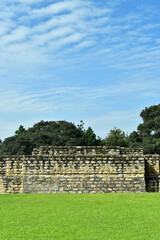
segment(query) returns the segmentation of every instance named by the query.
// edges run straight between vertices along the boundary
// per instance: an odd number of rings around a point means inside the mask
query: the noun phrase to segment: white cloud
[[[7,2],[11,4],[16,3],[30,5],[40,3],[44,1],[42,0],[35,0],[37,1],[33,0],[7,0]]]
[[[5,63],[8,68],[8,62],[11,62],[10,58],[16,60],[12,62],[12,66],[15,62],[15,68],[17,63],[18,62],[23,62],[22,56],[24,59],[24,65],[33,58],[33,63],[36,58],[38,64],[41,58],[46,60],[41,62],[46,62],[47,55],[50,62],[52,57],[57,59],[64,51],[64,48],[71,44],[78,45],[73,47],[74,51],[80,51],[77,49],[82,49],[87,47],[93,46],[97,43],[96,34],[103,32],[103,24],[109,21],[108,16],[109,9],[106,8],[102,9],[97,7],[90,1],[76,0],[78,1],[60,1],[42,8],[36,8],[32,9],[23,5],[23,0],[18,2],[22,4],[21,7],[13,4],[7,9],[7,4],[3,3],[2,16],[5,11],[0,30],[1,37],[0,42],[1,48],[0,59],[4,59],[7,61],[3,62],[3,67]],[[45,18],[39,20],[38,15],[44,14]],[[59,16],[54,14],[58,12],[62,12]],[[50,17],[49,17],[48,13],[52,13]],[[9,13],[5,14],[7,10]],[[7,24],[5,23],[7,18]],[[22,54],[19,54],[20,50]]]
[[[141,14],[133,12],[128,13],[124,16],[117,18],[113,17],[116,7],[112,8],[106,4],[100,5],[96,4],[92,1],[85,1],[81,0],[71,1],[60,1],[41,7],[37,5],[33,8],[24,4],[28,1],[17,1],[20,5],[10,4],[8,8],[4,1],[0,7],[3,16],[0,29],[1,38],[0,41],[2,51],[0,55],[1,60],[5,56],[7,69],[9,61],[7,57],[12,54],[12,58],[15,58],[17,62],[22,62],[22,57],[25,56],[24,63],[29,62],[33,58],[35,63],[43,62],[56,60],[63,65],[67,63],[69,54],[69,59],[75,61],[81,61],[81,64],[90,63],[91,66],[96,59],[98,64],[107,64],[115,68],[126,69],[146,69],[153,65],[153,58],[157,66],[159,63],[159,51],[151,51],[151,47],[146,45],[150,43],[155,36],[148,34],[148,29],[157,25],[145,23],[145,20]],[[88,48],[87,56],[83,57],[87,46]],[[17,48],[21,50],[22,54],[17,55]],[[29,1],[28,4],[34,3],[34,1]],[[144,58],[147,59],[147,63],[144,63]],[[137,21],[140,23],[137,29]],[[97,55],[97,59],[92,58]],[[71,43],[72,47],[68,48]],[[141,52],[138,51],[141,47]],[[75,59],[75,54],[77,55]]]
[[[29,29],[28,28],[24,26],[21,26],[13,30],[10,34],[6,34],[5,36],[1,38],[0,43],[0,44],[7,45],[14,42],[17,42],[25,40],[26,37],[29,31]]]
[[[142,81],[132,82],[119,82],[119,84],[112,85],[110,84],[97,87],[67,87],[55,88],[47,89],[39,91],[26,91],[24,96],[24,89],[20,89],[9,91],[7,91],[1,88],[1,94],[0,111],[1,113],[5,112],[22,113],[41,112],[45,113],[52,112],[56,110],[59,111],[63,108],[64,112],[71,108],[74,112],[78,109],[84,112],[89,108],[100,108],[96,103],[103,99],[105,105],[106,98],[111,99],[118,96],[129,96],[134,99],[136,91],[138,93],[137,97],[146,97],[150,95],[154,96],[160,90],[159,81],[158,79],[157,81],[153,82],[154,81],[146,83]],[[108,104],[113,104],[113,100],[109,101],[108,100]]]
[[[73,29],[71,27],[65,26],[67,27],[59,28],[55,29],[48,32],[44,34],[39,35],[35,35],[32,39],[34,45],[40,45],[38,44],[43,45],[45,43],[49,43],[58,38],[63,38],[72,33],[73,33]],[[59,43],[59,40],[58,41]]]
[[[38,9],[36,9],[32,10],[31,15],[32,13],[32,17],[42,16],[45,15],[45,16],[50,14],[52,14],[50,15],[59,13],[63,11],[71,11],[81,5],[81,1],[62,1],[52,4],[49,5],[49,6]]]
[[[33,0],[9,0],[0,2],[0,67],[1,85],[8,86],[1,90],[0,112],[3,113],[9,112],[15,114],[41,113],[70,111],[77,114],[86,112],[90,109],[98,111],[103,106],[110,105],[117,101],[114,96],[120,99],[124,97],[145,99],[154,97],[159,95],[159,81],[160,49],[159,45],[160,41],[158,29],[160,25],[157,18],[153,14],[147,15],[144,9],[122,9],[120,4],[126,2],[121,0],[114,1],[70,0],[51,1]],[[75,71],[78,69],[77,75],[86,70],[87,73],[82,80],[84,86],[86,81],[87,87],[71,88],[65,87],[69,78],[74,78],[69,84],[74,86],[81,85],[70,73],[68,78],[63,73],[73,69]],[[101,125],[106,121],[109,123],[113,119],[108,119],[105,114],[98,113],[103,117],[97,121]],[[87,82],[87,76],[91,77],[95,70],[99,71],[99,76],[96,81],[91,79]],[[62,87],[58,88],[54,87],[50,89],[46,87],[55,84]],[[6,91],[9,84],[13,87],[13,91]],[[101,75],[101,69],[105,72],[106,78]],[[112,114],[113,118],[118,119],[118,114]],[[115,79],[109,77],[111,71]],[[33,91],[26,90],[25,87],[32,89]],[[105,83],[98,85],[98,81]],[[24,87],[16,89],[19,85]],[[44,85],[47,92],[43,91]],[[60,79],[58,85],[56,79]],[[127,4],[133,1],[126,1]],[[38,82],[35,88],[35,81]],[[94,123],[96,124],[96,117]]]

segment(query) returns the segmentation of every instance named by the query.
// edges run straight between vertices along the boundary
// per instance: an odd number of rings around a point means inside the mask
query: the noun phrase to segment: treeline
[[[115,127],[114,129],[110,130],[109,134],[103,139],[99,137],[98,138],[91,127],[84,129],[84,122],[80,120],[80,124],[76,126],[76,125],[70,122],[64,121],[41,121],[33,125],[33,127],[26,129],[21,125],[15,133],[15,135],[5,139],[0,145],[0,155],[22,155],[20,154],[30,155],[35,147],[51,145],[58,146],[98,146],[102,145],[115,146],[127,147],[136,148],[142,147],[145,154],[160,154],[160,104],[143,109],[140,115],[142,117],[143,123],[138,126],[136,131],[134,131],[128,135],[123,131]]]

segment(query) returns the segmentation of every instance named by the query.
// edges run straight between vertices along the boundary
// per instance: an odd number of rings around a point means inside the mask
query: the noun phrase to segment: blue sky
[[[1,0],[0,5],[0,93],[0,136],[1,140],[14,134],[15,130],[21,125],[27,128],[41,120],[66,120],[78,124],[81,119],[85,122],[85,127],[91,126],[97,135],[104,137],[115,126],[129,133],[136,129],[141,120],[139,114],[143,108],[159,103],[160,91],[160,0],[115,0],[111,1],[103,0],[57,0]]]

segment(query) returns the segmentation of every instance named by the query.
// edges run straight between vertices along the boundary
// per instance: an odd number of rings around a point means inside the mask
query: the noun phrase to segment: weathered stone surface
[[[160,158],[157,154],[153,156],[149,155],[143,156],[142,149],[131,149],[116,147],[84,147],[80,146],[76,147],[41,147],[33,150],[33,155],[29,156],[0,156],[0,193],[59,193],[63,192],[70,193],[98,193],[121,192],[136,192],[155,191],[159,191],[159,162]]]
[[[121,147],[109,146],[71,146],[73,147],[67,146],[40,146],[42,147],[35,148],[32,153],[32,155],[55,155],[97,155],[107,154],[112,155],[124,154],[129,155],[143,155],[143,149],[141,148],[133,148],[135,149]]]

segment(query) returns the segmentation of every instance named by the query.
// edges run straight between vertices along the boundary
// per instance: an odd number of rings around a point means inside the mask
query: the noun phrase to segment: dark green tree
[[[115,129],[110,130],[109,134],[107,136],[104,140],[104,144],[108,146],[114,146],[127,147],[128,145],[127,137],[128,139],[128,137],[122,130],[115,127],[113,128]]]
[[[1,153],[2,144],[2,140],[0,138],[0,151]]]
[[[80,124],[77,125],[78,129],[79,129],[84,132],[85,131],[84,127],[84,123],[83,120],[80,120]]]
[[[5,139],[2,144],[0,150],[0,154],[9,154],[13,155],[18,154],[31,154],[33,148],[45,145],[65,146],[78,145],[85,145],[86,143],[85,139],[84,132],[75,126],[73,123],[65,121],[41,121],[37,123],[32,127],[27,130],[24,130],[20,125],[20,127],[16,132],[15,136],[10,137]]]
[[[140,148],[144,146],[142,145],[143,141],[142,137],[137,131],[133,131],[128,137],[127,139],[128,145],[130,148]]]
[[[85,131],[84,124],[83,120],[82,120],[79,122],[81,123],[76,126],[79,128],[83,133],[84,131],[85,141],[85,145],[90,146],[96,146],[103,145],[103,141],[100,137],[96,137],[96,135],[91,127],[88,127],[87,131],[86,129]]]
[[[19,135],[25,133],[26,131],[26,130],[21,124],[19,128],[19,129],[15,131],[15,135]]]
[[[160,104],[156,105],[154,105],[149,107],[149,108],[146,107],[140,114],[141,118],[142,116],[143,123],[138,126],[137,131],[138,129],[138,134],[142,137],[143,141],[143,145],[144,153],[149,153],[153,154],[155,153],[160,154]]]
[[[85,136],[86,145],[91,146],[95,146],[100,145],[100,139],[98,139],[96,138],[96,134],[94,132],[91,127],[87,127],[89,128],[84,132]]]
[[[27,155],[31,154],[32,150],[32,146],[30,142],[30,140],[27,135],[23,134],[24,135],[19,135],[10,137],[5,139],[2,144],[0,148],[0,155],[23,155],[23,154]]]

